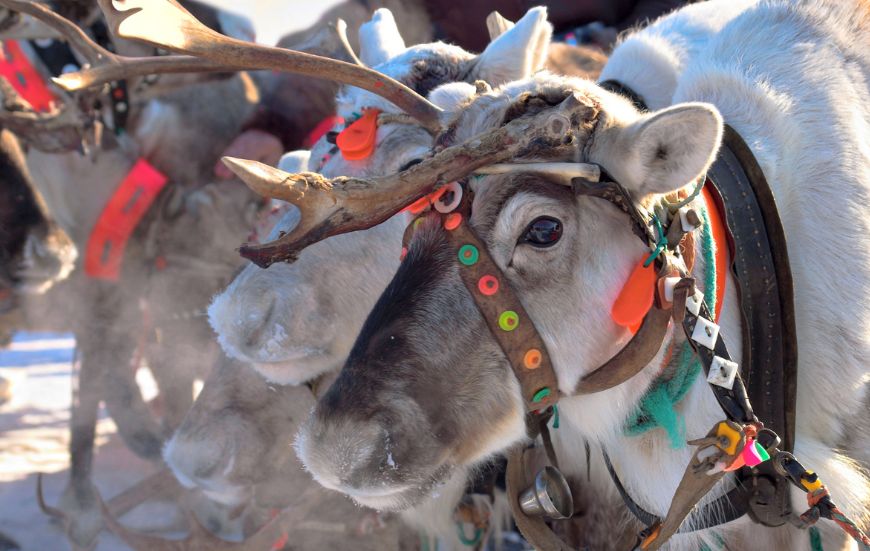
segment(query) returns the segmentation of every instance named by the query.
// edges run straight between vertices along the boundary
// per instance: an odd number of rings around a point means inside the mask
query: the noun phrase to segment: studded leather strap
[[[513,291],[504,274],[491,257],[486,246],[466,222],[470,208],[470,193],[466,193],[459,208],[443,217],[448,240],[456,256],[462,281],[473,297],[491,332],[508,359],[520,384],[527,411],[542,410],[555,404],[559,398],[557,380],[545,344],[519,299]]]

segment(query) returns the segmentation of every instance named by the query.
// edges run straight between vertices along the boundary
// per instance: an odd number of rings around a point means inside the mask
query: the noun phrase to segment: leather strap
[[[453,250],[459,266],[460,277],[473,298],[486,323],[508,360],[521,387],[527,411],[544,410],[555,404],[559,400],[558,384],[546,347],[532,321],[501,270],[492,259],[485,244],[467,224],[467,218],[470,211],[471,194],[467,189],[458,209],[444,217],[447,239]],[[446,223],[450,214],[461,216],[461,222],[456,226]]]
[[[608,91],[622,96],[630,100],[637,109],[643,112],[647,111],[648,108],[643,97],[638,94],[633,90],[616,80],[611,79],[598,83],[600,87]]]
[[[665,338],[671,317],[671,312],[653,306],[645,318],[639,330],[624,348],[619,351],[616,355],[599,367],[582,378],[571,394],[588,394],[598,392],[612,388],[626,382],[650,364],[661,348]]]
[[[741,366],[751,402],[759,419],[781,436],[785,451],[793,451],[797,371],[797,345],[792,278],[785,235],[777,210],[775,200],[764,175],[747,145],[731,127],[726,125],[722,147],[716,160],[708,172],[730,234],[732,265],[739,291],[743,321],[743,354]]]
[[[539,551],[573,551],[572,547],[559,538],[550,528],[542,517],[527,516],[519,504],[519,499],[509,499],[511,512],[515,522],[522,535]],[[521,447],[515,447],[508,454],[508,460],[506,472],[506,492],[508,496],[518,496],[534,482],[526,475],[532,470],[527,468],[526,455],[527,448]]]

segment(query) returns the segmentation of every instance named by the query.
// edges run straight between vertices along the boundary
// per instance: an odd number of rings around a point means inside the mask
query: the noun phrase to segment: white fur
[[[670,105],[678,77],[689,59],[699,52],[718,31],[736,16],[759,0],[713,0],[689,5],[659,19],[650,26],[624,36],[614,49],[600,76],[599,81],[616,80],[638,93],[651,109],[660,109]]]
[[[375,11],[370,21],[362,25],[359,30],[360,50],[360,58],[366,65],[372,67],[383,63],[403,52],[406,48],[392,13],[389,9],[381,8]]]
[[[299,150],[285,153],[279,160],[277,167],[282,170],[291,173],[295,173],[308,171],[310,162],[311,152],[307,150]]]
[[[856,465],[836,449],[858,422],[866,423],[867,358],[870,354],[870,329],[866,320],[870,294],[870,226],[865,209],[870,200],[870,155],[866,146],[870,130],[870,60],[866,47],[870,40],[867,6],[830,0],[808,0],[799,4],[778,0],[746,4],[709,24],[666,29],[646,47],[651,58],[636,57],[636,69],[622,71],[639,82],[625,81],[655,107],[666,107],[673,97],[681,106],[646,116],[631,112],[625,101],[581,81],[570,81],[571,87],[601,99],[605,119],[589,157],[613,171],[623,170],[626,184],[645,202],[657,199],[649,194],[676,190],[705,169],[719,140],[722,119],[736,128],[752,148],[774,192],[790,243],[798,327],[799,353],[796,455],[823,478],[839,507],[862,523],[870,507],[870,484]],[[519,286],[521,298],[548,346],[562,391],[570,393],[578,379],[614,355],[630,336],[611,322],[608,312],[624,280],[645,250],[627,228],[626,216],[593,200],[578,216],[559,212],[566,235],[583,236],[573,271],[562,273],[567,244],[547,251],[516,248],[518,225],[561,208],[558,202],[523,192],[505,203],[490,237],[493,257],[511,280],[523,284],[534,273],[536,285]],[[565,470],[579,479],[585,477],[584,442],[606,447],[629,493],[642,507],[662,517],[666,512],[692,452],[691,448],[672,449],[659,430],[635,438],[624,435],[623,424],[658,373],[664,358],[664,348],[645,370],[625,384],[600,393],[563,399],[560,406],[563,427],[553,433]],[[810,549],[808,532],[788,526],[774,531],[744,519],[721,529],[730,549]],[[700,376],[677,408],[684,414],[686,439],[701,437],[724,415]],[[733,357],[741,357],[739,304],[734,282],[729,278],[720,326]],[[495,100],[479,110],[479,120],[463,120],[456,133],[457,142],[480,133],[508,103]],[[544,76],[495,91],[507,99],[560,80]],[[855,548],[826,520],[819,524],[826,548]],[[647,154],[662,143],[675,148],[677,155],[662,167],[651,166]],[[695,549],[709,533],[677,535],[669,549]],[[641,88],[649,69],[674,77],[648,93]],[[597,467],[590,491],[604,493],[613,484]],[[518,428],[500,435],[503,449],[526,437]],[[477,201],[484,201],[491,176],[474,183]],[[686,9],[710,16],[724,1]],[[802,513],[805,496],[795,488],[793,510]],[[707,269],[700,254],[696,272],[700,280]],[[704,498],[707,502],[721,494],[721,486]],[[671,330],[666,342],[683,338]],[[715,105],[722,117],[700,103]]]
[[[674,102],[712,103],[751,146],[775,194],[789,241],[797,252],[791,255],[798,321],[799,363],[796,454],[808,467],[817,470],[843,510],[861,520],[870,508],[870,484],[854,463],[836,451],[862,407],[867,388],[865,359],[870,351],[870,332],[864,322],[870,291],[865,275],[870,265],[870,243],[865,212],[870,196],[870,160],[866,146],[870,130],[870,92],[867,87],[870,64],[864,44],[870,41],[868,26],[855,23],[854,7],[815,0],[798,5],[767,0],[740,13],[691,56],[669,66],[676,71]],[[618,472],[632,497],[653,514],[664,515],[691,453],[689,449],[672,450],[656,430],[640,437],[625,437],[620,427],[662,362],[658,357],[646,371],[620,387],[593,395],[565,399],[560,406],[564,427],[553,434],[563,457],[581,457],[584,440],[598,442],[610,451]],[[605,316],[616,290],[612,273],[626,273],[627,264],[611,267],[612,259],[597,255],[586,262],[598,272],[611,270],[607,281],[589,273],[578,274],[579,301],[566,308],[564,294],[557,294],[562,304],[549,312],[531,300],[529,308],[547,338],[563,390],[570,389],[578,377],[614,353],[622,341],[618,332],[600,329],[611,325]],[[687,438],[700,437],[723,415],[703,380],[699,378],[679,408],[685,414]],[[733,356],[740,357],[740,328],[734,286],[729,282],[721,327]],[[726,540],[745,536],[752,542],[772,541],[774,531],[744,522],[741,527],[726,527]],[[778,530],[777,548],[809,549],[809,540],[804,530]],[[631,239],[619,244],[613,231],[599,230],[608,238],[608,254],[633,258]],[[843,535],[823,521],[820,526],[826,546],[843,544]],[[675,537],[671,549],[694,548],[702,534]],[[603,145],[598,145],[599,162],[621,164]],[[804,511],[805,496],[795,488],[792,498],[796,512]],[[506,233],[521,203],[503,212]],[[564,466],[571,474],[582,475],[585,466],[579,461]],[[688,139],[697,130],[686,126],[674,129]],[[606,477],[593,479],[593,486],[609,485]],[[634,179],[634,188],[646,193],[645,186]],[[651,54],[659,53],[657,45],[650,45]]]

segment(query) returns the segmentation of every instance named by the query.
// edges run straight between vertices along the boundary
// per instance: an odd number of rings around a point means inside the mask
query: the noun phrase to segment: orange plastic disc
[[[461,214],[455,212],[449,214],[444,220],[444,228],[450,231],[454,230],[461,224],[462,220]]]
[[[540,367],[542,360],[542,355],[539,349],[532,348],[527,351],[524,356],[524,365],[526,368],[531,370]]]
[[[654,262],[647,267],[642,266],[646,258],[640,260],[633,270],[613,305],[611,312],[611,316],[614,322],[635,332],[653,304],[654,297],[657,280]]]
[[[425,211],[428,207],[430,203],[428,196],[424,196],[416,201],[409,205],[405,210],[409,212],[413,215],[418,215]]]
[[[377,120],[381,110],[373,109],[366,109],[362,116],[339,133],[336,139],[336,144],[345,158],[349,160],[361,160],[367,158],[374,150],[377,132]]]

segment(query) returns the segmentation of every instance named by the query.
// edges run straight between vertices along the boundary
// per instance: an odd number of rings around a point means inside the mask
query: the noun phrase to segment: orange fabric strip
[[[168,178],[143,159],[139,158],[106,204],[90,234],[85,255],[85,273],[90,277],[110,281],[118,281],[127,242],[140,221],[167,182]]]
[[[0,76],[5,77],[16,91],[38,112],[44,112],[49,111],[56,98],[47,86],[40,73],[27,57],[17,41],[11,40],[2,41],[2,48],[0,48]]]

